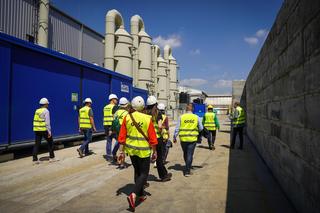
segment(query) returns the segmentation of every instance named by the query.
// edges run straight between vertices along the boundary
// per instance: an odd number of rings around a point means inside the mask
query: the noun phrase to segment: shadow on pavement
[[[198,145],[197,148],[208,149],[210,148],[207,146],[202,145]]]
[[[230,145],[219,145],[222,147],[229,149],[230,147]]]
[[[172,166],[169,166],[168,169],[169,170],[184,171],[185,166],[184,166],[180,164],[176,164]]]
[[[116,196],[118,196],[122,194],[126,194],[124,195],[129,196],[132,192],[134,185],[135,184],[129,183],[131,184],[126,184],[126,185],[120,188],[116,191]],[[145,195],[150,196],[151,196],[151,193],[150,193],[146,191],[145,190]]]

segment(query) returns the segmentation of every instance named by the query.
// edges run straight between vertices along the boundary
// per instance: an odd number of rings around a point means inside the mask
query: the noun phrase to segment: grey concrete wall
[[[320,212],[320,0],[285,0],[278,14],[275,22],[248,77],[242,101],[245,105],[247,116],[247,134],[250,138],[296,208],[300,212]]]
[[[240,101],[241,97],[243,93],[243,90],[245,85],[245,81],[243,80],[236,80],[232,81],[232,107],[235,101]]]

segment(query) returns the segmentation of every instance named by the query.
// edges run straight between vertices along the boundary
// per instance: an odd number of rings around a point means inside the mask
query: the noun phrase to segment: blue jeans
[[[196,145],[197,142],[181,142],[181,148],[182,146],[184,160],[186,164],[186,170],[185,172],[189,173],[192,166],[193,156]]]
[[[82,151],[83,152],[86,154],[90,153],[89,152],[89,144],[92,140],[92,129],[82,129],[82,133],[84,134],[84,141],[80,147],[80,148]]]
[[[112,149],[112,140],[113,138],[116,139],[116,134],[112,133],[109,137],[109,131],[111,131],[111,126],[104,126],[106,137],[106,154],[107,156],[111,156],[113,154],[115,156],[118,150],[119,146],[118,142],[116,141],[115,147],[114,147],[113,151],[111,151]]]

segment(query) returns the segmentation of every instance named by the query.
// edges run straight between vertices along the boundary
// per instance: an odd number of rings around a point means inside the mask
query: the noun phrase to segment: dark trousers
[[[209,130],[209,134],[211,134],[211,137],[208,137],[208,144],[210,148],[214,145],[216,137],[216,130]]]
[[[33,148],[33,161],[37,161],[38,159],[37,154],[38,156],[39,149],[40,143],[41,145],[42,138],[45,138],[47,142],[48,146],[48,149],[50,158],[54,158],[55,157],[53,149],[53,141],[52,137],[48,138],[48,132],[46,131],[36,131],[35,134],[35,144]]]
[[[158,143],[156,147],[157,153],[157,157],[156,161],[158,174],[160,179],[162,179],[166,177],[168,173],[164,165],[163,157],[165,150],[165,143],[163,142],[163,138],[158,138]]]
[[[143,196],[144,194],[144,185],[147,181],[148,175],[149,175],[150,163],[150,157],[145,158],[141,158],[137,156],[130,156],[131,161],[134,168],[134,179],[135,183],[133,191],[137,196]]]
[[[172,146],[172,142],[168,139],[166,143],[165,141],[164,151],[163,156],[163,161],[165,164],[169,151],[169,150]]]
[[[186,166],[186,172],[190,172],[191,167],[192,167],[193,156],[196,145],[197,142],[181,142],[181,146],[183,151],[183,155]]]
[[[114,156],[116,156],[116,154],[119,148],[119,144],[116,142],[116,143],[113,150],[112,149],[112,141],[113,139],[117,139],[116,134],[112,133],[113,134],[109,135],[109,131],[112,131],[111,126],[104,126],[106,138],[106,154],[107,156],[111,156],[111,154]]]
[[[82,133],[84,134],[84,140],[81,146],[80,147],[80,148],[85,154],[89,154],[89,144],[92,140],[92,129],[82,129]]]
[[[243,147],[243,127],[233,127],[232,137],[231,148],[234,148],[236,140],[237,133],[238,135],[239,133],[240,142],[240,146],[238,147],[242,149]]]

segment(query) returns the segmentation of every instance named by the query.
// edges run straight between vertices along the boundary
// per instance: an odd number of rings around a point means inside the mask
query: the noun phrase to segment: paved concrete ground
[[[250,144],[245,142],[244,151],[236,150],[229,151],[229,127],[225,121],[226,117],[220,118],[222,125],[222,131],[218,133],[216,143],[216,151],[208,151],[206,141],[196,148],[194,159],[194,175],[187,178],[182,175],[183,165],[181,146],[177,144],[170,150],[167,167],[169,171],[173,173],[172,181],[164,183],[158,182],[156,169],[151,169],[149,180],[150,186],[147,191],[150,195],[147,200],[135,210],[139,212],[230,212],[295,212]],[[37,166],[32,166],[30,157],[16,160],[0,164],[0,206],[1,212],[58,212],[62,213],[71,212],[127,212],[127,204],[126,197],[132,188],[133,174],[132,166],[124,170],[118,170],[114,165],[110,165],[103,157],[105,150],[105,141],[100,141],[89,145],[95,154],[82,159],[78,158],[76,147],[56,151],[56,155],[61,161],[53,163],[45,161]],[[39,156],[45,158],[47,154]]]

